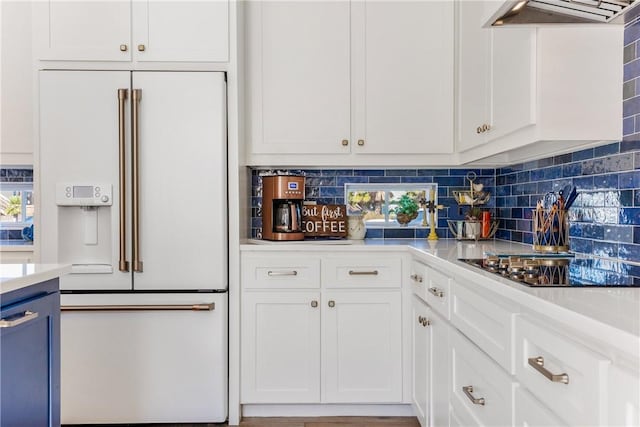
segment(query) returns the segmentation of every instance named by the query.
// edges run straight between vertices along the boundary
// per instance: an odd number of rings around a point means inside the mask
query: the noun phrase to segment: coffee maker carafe
[[[280,175],[276,176],[266,176],[262,178],[263,183],[262,232],[263,239],[270,240],[304,240],[304,234],[302,228],[302,206],[304,198],[304,177],[292,175]]]

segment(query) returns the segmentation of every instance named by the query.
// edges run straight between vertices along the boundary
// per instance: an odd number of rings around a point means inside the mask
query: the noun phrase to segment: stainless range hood
[[[640,4],[640,0],[523,0],[519,1],[507,1],[489,21],[490,26],[499,26],[519,24],[565,24],[588,23],[609,23],[613,22],[622,24],[629,21],[637,16],[640,10],[636,6]]]

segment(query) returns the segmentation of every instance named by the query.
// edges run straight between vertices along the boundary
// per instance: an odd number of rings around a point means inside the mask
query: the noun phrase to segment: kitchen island
[[[57,264],[1,264],[0,270],[0,427],[21,425],[60,426],[60,309],[59,276],[70,272],[70,266]]]

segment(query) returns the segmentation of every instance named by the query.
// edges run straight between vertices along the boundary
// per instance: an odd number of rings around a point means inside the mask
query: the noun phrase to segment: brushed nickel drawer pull
[[[314,299],[311,303],[311,307],[313,308],[317,308],[318,306],[318,302],[315,300]]]
[[[424,319],[423,317],[419,315],[418,318],[418,323],[421,324],[422,324],[423,319]]]
[[[331,300],[329,301],[328,302],[328,306],[331,308],[335,307],[335,301]]]
[[[538,371],[548,379],[553,382],[559,382],[565,384],[569,384],[569,378],[568,374],[564,373],[560,374],[554,374],[552,373],[544,367],[544,359],[541,355],[540,357],[528,358],[528,364]]]
[[[442,298],[444,297],[444,292],[441,290],[435,287],[432,287],[428,289],[430,293],[437,297]]]
[[[368,271],[358,271],[350,270],[349,273],[349,275],[373,275],[377,276],[379,274],[378,270]]]
[[[298,272],[296,270],[293,270],[289,271],[268,271],[267,275],[271,277],[284,276],[297,276]]]
[[[28,322],[37,318],[39,313],[26,310],[28,311],[23,312],[21,316],[14,318],[0,319],[0,328],[11,328]]]
[[[462,389],[465,394],[473,404],[480,405],[485,405],[485,399],[483,398],[476,398],[472,395],[473,391],[473,386],[463,386]]]
[[[423,327],[429,326],[431,323],[429,319],[425,317],[423,317],[421,323]]]
[[[63,311],[73,312],[80,311],[105,311],[109,312],[118,311],[211,311],[215,309],[215,303],[192,304],[158,304],[122,305],[75,305],[61,306],[59,310]]]
[[[420,283],[424,282],[423,281],[422,277],[416,274],[413,274],[409,277],[414,281]]]

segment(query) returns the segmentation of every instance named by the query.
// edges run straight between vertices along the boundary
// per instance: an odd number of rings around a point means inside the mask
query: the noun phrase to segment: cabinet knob
[[[479,134],[483,132],[483,131],[481,126],[477,127],[476,131],[478,135]]]
[[[359,146],[363,146],[365,145],[365,141],[362,139],[361,139],[357,141],[357,145]]]
[[[125,44],[121,44],[120,47],[120,51],[125,52],[128,50],[128,46]]]
[[[328,302],[328,306],[331,308],[335,307],[335,301],[331,300],[329,301]]]
[[[348,146],[349,142],[347,139],[343,139],[341,142],[342,146]]]
[[[482,132],[485,132],[491,129],[490,125],[486,124],[483,124],[482,128]]]
[[[146,51],[144,50],[146,49],[144,44],[139,44],[137,47],[138,51],[142,52]]]
[[[431,323],[429,319],[425,317],[424,316],[421,323],[423,327],[429,326]]]
[[[316,308],[318,306],[318,302],[315,300],[314,299],[311,303],[311,307]]]
[[[418,316],[418,323],[420,323],[421,325],[423,318],[422,316]]]

